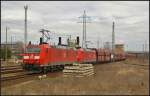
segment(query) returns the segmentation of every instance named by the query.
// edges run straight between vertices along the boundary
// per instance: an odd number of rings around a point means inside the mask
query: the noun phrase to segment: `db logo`
[[[32,55],[31,53],[30,59],[33,59],[34,57],[33,53]]]

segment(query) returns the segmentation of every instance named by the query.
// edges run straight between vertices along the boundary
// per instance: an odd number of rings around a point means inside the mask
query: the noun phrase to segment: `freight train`
[[[29,44],[26,48],[26,53],[24,53],[23,58],[23,63],[22,65],[24,69],[30,71],[43,72],[45,73],[49,71],[53,71],[56,69],[64,70],[63,69],[66,64],[67,65],[75,63],[79,63],[82,64],[86,63],[90,63],[94,64],[99,63],[111,62],[112,60],[112,55],[110,50],[106,49],[87,48],[81,48],[79,45],[79,37],[77,37],[76,42],[75,44],[78,46],[71,47],[68,45],[61,44],[61,37],[59,37],[59,42],[57,46],[53,46],[48,44],[48,43],[42,41],[42,38],[40,38],[40,43],[39,45],[35,45],[31,44],[31,41]],[[121,52],[123,53],[117,53],[113,56],[115,56],[115,61],[124,60],[126,59],[125,53]]]

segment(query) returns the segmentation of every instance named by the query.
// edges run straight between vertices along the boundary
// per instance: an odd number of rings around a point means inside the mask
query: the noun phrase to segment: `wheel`
[[[47,72],[47,67],[45,65],[43,68],[43,73],[46,74]]]

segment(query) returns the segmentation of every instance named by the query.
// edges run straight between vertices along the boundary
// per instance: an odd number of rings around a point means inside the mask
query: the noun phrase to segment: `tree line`
[[[6,60],[6,56],[5,58],[6,53],[6,49],[4,48],[0,48],[0,57],[2,60]],[[7,59],[10,59],[12,55],[12,53],[10,49],[8,47],[7,50]]]

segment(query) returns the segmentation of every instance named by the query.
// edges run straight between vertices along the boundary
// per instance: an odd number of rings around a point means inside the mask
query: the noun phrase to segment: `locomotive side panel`
[[[52,48],[51,51],[50,55],[51,53],[51,59],[50,57],[49,62],[53,65],[59,65],[66,64],[70,64],[76,61],[76,51],[72,49],[66,49],[56,48]]]
[[[84,52],[83,57],[83,63],[95,63],[96,61],[96,51],[94,50],[84,50],[83,54]]]
[[[70,49],[67,50],[68,57],[67,55],[68,63],[69,64],[70,64],[77,61],[77,54],[76,50]]]
[[[59,50],[56,48],[51,48],[50,51],[49,56],[50,54],[49,63],[51,65],[55,65],[59,64],[59,62],[61,59],[62,55],[61,50]],[[59,54],[58,55],[58,53],[59,53]],[[46,56],[46,58],[47,58],[47,57]]]
[[[88,59],[88,52],[86,51],[84,51],[84,57],[83,55],[84,59],[83,57],[83,62],[86,63],[88,62],[87,57]]]
[[[80,63],[84,63],[84,57],[85,59],[84,54],[84,53],[83,49],[78,49],[77,52],[77,62]]]

